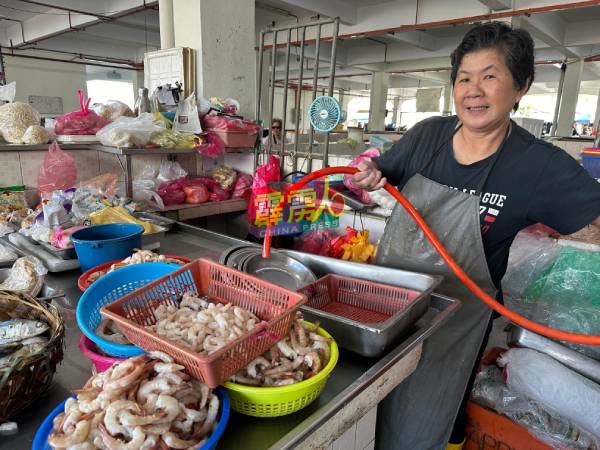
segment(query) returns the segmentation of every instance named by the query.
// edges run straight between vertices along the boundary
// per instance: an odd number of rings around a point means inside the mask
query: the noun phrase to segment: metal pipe
[[[280,168],[283,174],[285,163],[285,157],[284,153],[285,139],[285,133],[287,114],[288,87],[290,59],[290,53],[291,47],[290,43],[291,39],[291,28],[287,30],[286,62],[285,71],[285,80],[283,98],[282,126],[282,135],[280,145]]]
[[[561,65],[561,71],[558,88],[554,114],[552,126],[550,134],[552,136],[556,136],[558,121],[560,106],[562,102],[562,94],[567,65],[563,62]]]
[[[317,36],[315,54],[315,62],[313,78],[313,90],[312,101],[314,101],[316,97],[317,87],[318,73],[320,54],[320,45],[322,30],[322,26],[323,25],[319,24],[317,30]],[[309,152],[312,153],[313,138],[314,134],[314,129],[311,122],[310,124],[308,145],[309,143]],[[307,166],[308,173],[312,172],[312,161],[309,159]]]
[[[263,65],[265,32],[261,30],[260,35],[260,43],[259,52],[257,86],[256,102],[255,117],[256,122],[262,126],[262,123],[260,119],[261,109],[262,84],[263,70]],[[259,152],[260,144],[256,144],[254,151],[254,172],[259,164]]]
[[[84,15],[95,17],[104,20],[108,21],[112,20],[111,17],[103,15],[66,7],[30,0],[19,0],[21,2],[45,7],[74,13]]]
[[[55,53],[70,55],[75,56],[81,59],[87,59],[111,63],[116,64],[125,64],[134,66],[138,64],[131,60],[122,59],[89,54],[50,49],[38,47],[31,47],[14,49],[9,47],[1,47],[5,49],[12,51],[37,51]],[[143,68],[143,64],[140,64],[140,67]]]
[[[302,157],[308,159],[323,159],[323,154],[304,152],[297,152],[290,150],[285,150],[284,152],[286,156],[291,156],[293,157],[294,155]],[[276,149],[272,149],[270,154],[274,154],[279,155],[279,150]]]
[[[334,21],[330,19],[325,19],[323,20],[310,22],[302,24],[298,24],[294,26],[286,26],[278,28],[269,29],[268,32],[273,32],[284,31],[302,28],[304,27],[308,27],[319,26],[332,23]],[[298,44],[298,41],[293,42]],[[597,1],[600,3],[600,0]]]
[[[117,69],[129,70],[133,70],[138,71],[143,70],[143,66],[142,68],[129,67],[108,65],[95,63],[66,60],[56,58],[42,57],[35,56],[29,55],[25,55],[11,53],[3,56],[5,56],[32,59],[38,60],[59,62],[71,64],[86,65],[102,67]]]
[[[306,34],[306,27],[302,28],[301,41],[300,60],[299,85],[296,89],[296,105],[295,136],[294,150],[296,153],[298,149],[299,139],[299,132],[300,114],[302,103],[302,87],[304,64],[304,42]],[[297,158],[293,157],[293,171],[297,171]]]
[[[273,44],[271,50],[271,68],[270,105],[268,127],[269,127],[268,144],[268,150],[267,154],[270,155],[271,154],[272,144],[273,143],[271,126],[273,117],[275,86],[276,52],[277,36],[277,32],[273,32]]]
[[[333,38],[331,52],[330,71],[328,91],[328,96],[333,97],[333,92],[335,77],[335,72],[337,49],[337,37],[339,30],[339,18],[336,18],[333,25]],[[330,137],[329,133],[326,133],[325,140],[324,154],[323,161],[323,168],[328,167],[329,145]]]

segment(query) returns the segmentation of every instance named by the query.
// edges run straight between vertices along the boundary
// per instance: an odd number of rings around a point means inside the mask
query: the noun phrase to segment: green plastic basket
[[[287,386],[273,387],[259,387],[242,385],[228,381],[223,384],[229,395],[232,409],[239,413],[255,417],[277,417],[287,415],[299,411],[314,401],[322,392],[330,375],[337,363],[339,355],[338,346],[332,339],[330,345],[330,358],[328,364],[315,376],[295,384]],[[331,338],[325,330],[318,328],[317,333],[324,337]]]

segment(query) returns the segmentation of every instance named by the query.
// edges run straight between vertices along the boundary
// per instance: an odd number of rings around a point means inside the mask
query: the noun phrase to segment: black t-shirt
[[[574,159],[561,149],[536,138],[513,122],[511,132],[484,186],[480,204],[480,219],[484,248],[492,279],[498,288],[506,269],[510,247],[516,234],[522,229],[532,224],[542,223],[565,235],[576,232],[600,216],[600,184],[587,173]],[[495,155],[469,165],[460,164],[455,160],[452,145],[452,134],[458,122],[456,116],[448,117],[435,117],[421,122],[411,129],[398,143],[374,161],[391,184],[401,187],[417,172],[439,183],[477,195],[476,189]],[[441,146],[440,151],[428,165],[432,155]]]

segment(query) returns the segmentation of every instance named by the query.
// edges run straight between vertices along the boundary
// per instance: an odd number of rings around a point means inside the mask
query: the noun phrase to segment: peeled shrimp
[[[256,367],[259,366],[263,368],[261,369],[265,369],[269,367],[270,365],[269,361],[264,358],[265,357],[260,356],[259,357],[253,360],[246,368],[247,371],[249,376],[253,378],[257,378],[257,376],[258,376]]]
[[[54,447],[64,448],[76,445],[77,444],[83,443],[86,439],[90,431],[90,421],[85,420],[79,422],[76,424],[74,432],[68,435],[66,435],[61,432],[53,432],[48,439],[49,444]]]
[[[144,443],[146,439],[146,435],[142,427],[136,427],[132,434],[132,439],[127,443],[126,443],[119,439],[114,438],[103,425],[99,425],[102,441],[106,447],[110,450],[138,450]]]

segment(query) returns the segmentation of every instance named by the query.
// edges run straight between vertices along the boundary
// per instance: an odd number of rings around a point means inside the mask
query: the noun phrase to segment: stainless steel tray
[[[51,244],[44,242],[39,242],[39,244],[47,251],[53,255],[59,258],[64,260],[77,259],[77,255],[75,250],[73,247],[65,249],[60,249],[55,247]]]
[[[42,262],[50,272],[61,272],[76,269],[80,267],[79,260],[75,259],[65,260],[58,258],[49,252],[45,250],[42,246],[33,244],[21,234],[17,232],[9,235],[7,239],[13,247],[17,247],[22,254],[35,256],[42,261]],[[2,243],[6,241],[4,237]]]
[[[290,256],[277,251],[271,251],[270,259],[264,259],[260,253],[256,253],[252,254],[242,261],[241,266],[242,271],[258,277],[291,290],[297,290],[317,280],[316,276],[306,266]]]
[[[161,226],[156,226],[160,229],[156,233],[144,234],[142,236],[142,247],[146,249],[150,249],[154,250],[160,248],[160,241],[164,238],[166,233],[166,229]]]
[[[584,376],[600,384],[600,362],[595,360],[542,336],[517,326],[511,325],[508,337],[508,345],[528,348],[533,349],[546,354]]]
[[[136,218],[145,222],[149,222],[164,228],[165,231],[170,231],[175,223],[175,221],[171,219],[155,214],[146,212],[134,212],[133,215]]]
[[[422,292],[409,306],[380,324],[365,324],[353,321],[325,312],[303,306],[301,309],[306,319],[310,321],[318,320],[322,325],[334,338],[339,346],[358,354],[369,357],[378,357],[398,344],[410,329],[412,325],[420,319],[429,307],[432,293],[441,282],[443,277],[435,275],[429,275],[378,266],[343,261],[331,258],[292,251],[282,251],[304,264],[319,277],[332,273],[415,290]]]

